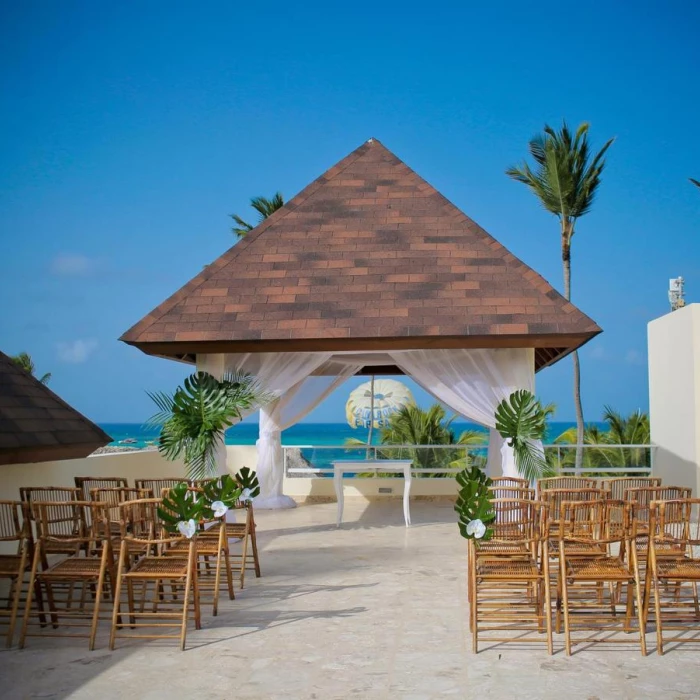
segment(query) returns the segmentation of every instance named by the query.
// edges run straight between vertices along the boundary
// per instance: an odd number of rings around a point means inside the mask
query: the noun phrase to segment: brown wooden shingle
[[[564,299],[547,281],[519,260],[376,140],[369,140],[320,177],[124,334],[121,339],[149,353],[175,357],[207,350],[224,352],[311,349],[324,347],[342,349],[380,348],[383,339],[387,348],[394,346],[394,339],[412,338],[414,347],[477,347],[520,346],[558,349],[553,357],[550,352],[539,354],[538,365],[549,364],[601,332],[596,323]]]
[[[65,402],[48,388],[18,366],[6,355],[0,352],[0,464],[14,464],[84,457],[111,441],[111,437]]]

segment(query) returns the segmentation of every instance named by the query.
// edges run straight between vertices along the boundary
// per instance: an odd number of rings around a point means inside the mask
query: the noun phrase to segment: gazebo
[[[0,465],[33,463],[86,457],[97,449],[111,442],[111,437],[65,402],[46,386],[17,365],[6,355],[0,351]]]
[[[534,373],[554,363],[602,331],[597,324],[559,294],[547,281],[517,258],[380,143],[371,138],[313,182],[129,330],[120,339],[148,354],[191,363],[216,376],[233,369],[252,373],[277,398],[261,410],[257,468],[262,490],[257,507],[288,507],[295,504],[282,494],[283,473],[280,431],[299,421],[345,379],[356,374],[406,374],[461,416],[491,429],[487,467],[491,473],[515,473],[512,453],[494,429],[494,407],[518,388],[534,390]]]

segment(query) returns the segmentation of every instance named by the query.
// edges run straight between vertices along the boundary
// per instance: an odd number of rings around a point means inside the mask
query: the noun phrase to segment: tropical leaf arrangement
[[[459,517],[458,524],[460,533],[464,538],[479,541],[487,541],[493,536],[493,529],[489,527],[496,517],[492,507],[490,486],[493,482],[477,465],[466,468],[455,476],[459,486],[458,496],[454,508]]]
[[[201,485],[201,494],[192,491],[186,482],[177,485],[168,491],[158,509],[158,514],[166,530],[172,534],[179,533],[190,538],[196,533],[198,523],[202,520],[211,520],[224,517],[229,509],[236,507],[239,503],[248,501],[257,496],[260,490],[257,474],[244,466],[233,478],[227,474],[210,480]]]
[[[235,476],[236,481],[242,490],[242,499],[247,501],[246,494],[247,490],[249,499],[256,498],[260,493],[260,486],[256,472],[255,472],[244,466],[239,471]]]
[[[495,417],[496,423],[495,428],[513,450],[518,471],[525,478],[532,481],[551,475],[554,470],[547,463],[543,452],[536,444],[545,437],[547,416],[553,411],[550,407],[543,407],[533,394],[526,390],[519,390],[512,393],[509,398],[501,401],[496,410]]]
[[[205,372],[198,372],[188,376],[172,395],[162,392],[148,394],[160,410],[147,422],[148,426],[159,426],[161,430],[158,442],[158,450],[168,460],[184,459],[188,478],[198,480],[217,476],[217,452],[226,429],[242,419],[244,413],[268,402],[271,397],[263,391],[255,378],[245,373],[228,373],[220,380]]]
[[[189,491],[189,484],[183,482],[170,489],[163,499],[157,510],[161,522],[166,530],[172,534],[180,533],[190,538],[195,534],[198,522],[202,517],[205,504],[203,499],[196,499],[193,492]]]

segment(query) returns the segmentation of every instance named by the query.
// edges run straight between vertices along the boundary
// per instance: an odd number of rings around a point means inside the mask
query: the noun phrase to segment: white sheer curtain
[[[499,403],[517,389],[526,389],[534,392],[534,349],[447,349],[392,351],[390,355],[396,364],[426,390],[461,416],[490,428],[487,468],[488,474],[518,476],[512,450],[495,430],[495,409]]]
[[[258,452],[257,473],[261,488],[261,495],[254,501],[257,508],[287,508],[296,506],[294,501],[282,493],[284,470],[281,442],[281,431],[298,422],[319,404],[325,397],[359,369],[358,365],[342,364],[330,362],[331,353],[316,352],[312,353],[255,353],[226,356],[226,369],[242,371],[256,376],[262,388],[274,396],[274,400],[260,409],[259,439],[256,444]],[[323,372],[318,376],[309,376],[316,371]]]

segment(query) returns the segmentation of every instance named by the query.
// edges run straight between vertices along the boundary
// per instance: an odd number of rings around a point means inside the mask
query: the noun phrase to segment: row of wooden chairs
[[[198,531],[192,539],[168,534],[158,521],[158,507],[165,507],[161,499],[145,498],[119,503],[119,536],[115,537],[107,503],[98,501],[33,502],[37,531],[19,645],[23,647],[28,636],[88,636],[90,649],[94,649],[99,620],[105,618],[104,605],[111,602],[110,648],[114,648],[117,637],[136,637],[148,639],[179,638],[184,649],[188,618],[193,618],[197,630],[201,627],[201,589],[209,583],[212,605],[212,614],[216,615],[222,571],[227,571],[229,596],[234,597],[229,565],[226,559],[228,551],[225,521],[200,522]],[[16,580],[10,624],[13,630],[19,606],[19,593],[28,551],[26,528],[17,521],[16,525],[24,537],[21,554],[14,570]],[[76,522],[90,523],[85,529],[77,528],[71,533],[55,533],[54,524],[68,521],[77,511],[82,512]],[[65,556],[55,558],[46,569],[42,563],[59,545]],[[3,503],[0,513],[18,511],[18,502]],[[164,628],[177,627],[177,634],[164,633]]]
[[[610,641],[609,635],[617,621],[617,608],[626,592],[626,602],[622,629],[629,633],[636,618],[641,653],[646,653],[645,634],[651,598],[654,602],[658,652],[663,654],[664,628],[686,630],[688,623],[700,623],[697,586],[700,575],[700,560],[694,558],[694,548],[700,545],[698,510],[700,501],[691,499],[689,488],[656,486],[628,489],[629,502],[612,498],[610,492],[602,489],[542,489],[542,500],[531,498],[496,498],[493,502],[496,515],[493,539],[478,544],[469,540],[469,576],[470,620],[474,652],[478,651],[479,634],[508,631],[510,636],[489,636],[491,642],[534,641],[532,637],[512,636],[513,631],[546,633],[547,647],[552,654],[552,623],[551,616],[552,578],[556,587],[555,631],[560,632],[563,621],[566,651],[571,654],[572,632],[582,629],[606,633],[586,641]],[[570,500],[548,499],[548,493],[567,491]],[[682,634],[672,641],[684,641]],[[505,488],[496,483],[494,491]],[[665,592],[672,587],[671,599]]]
[[[106,583],[111,591],[115,574],[106,563],[103,580],[93,580],[96,565],[95,552],[103,552],[106,540],[115,558],[119,556],[125,533],[139,532],[142,540],[145,532],[154,542],[160,529],[156,506],[162,499],[151,498],[157,489],[167,489],[185,480],[177,479],[140,480],[135,488],[126,487],[122,478],[102,479],[82,478],[80,486],[21,488],[21,501],[0,501],[0,541],[6,553],[0,554],[0,579],[9,580],[9,587],[0,616],[7,624],[6,644],[12,646],[26,572],[30,573],[30,592],[26,599],[34,599],[41,628],[45,628],[47,617],[44,606],[55,607],[56,590],[63,594],[68,607],[85,607],[85,585],[91,586],[93,600],[96,587],[102,588]],[[239,584],[243,589],[246,568],[252,568],[257,578],[261,575],[252,504],[238,504],[245,515],[243,522],[218,522],[199,533],[195,563],[198,582],[211,601],[213,614],[217,614],[219,589],[223,577],[229,598],[234,599],[233,572],[237,571]],[[79,606],[73,598],[76,583],[66,584],[70,572],[80,573],[83,591]],[[161,547],[171,557],[186,546],[166,537]],[[143,503],[140,519],[133,511],[125,522],[122,507],[125,503]],[[84,488],[93,487],[96,481],[99,485],[89,490],[89,499],[83,499]],[[49,615],[54,626],[56,613]],[[31,574],[34,561],[37,567]],[[175,565],[168,562],[166,569]],[[14,543],[15,552],[9,552]]]

